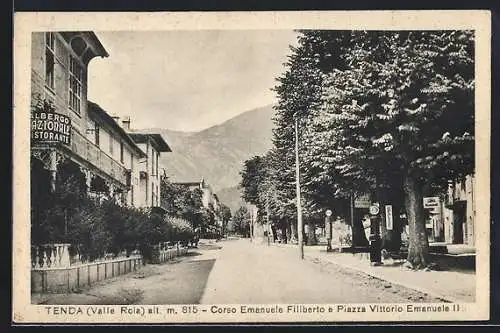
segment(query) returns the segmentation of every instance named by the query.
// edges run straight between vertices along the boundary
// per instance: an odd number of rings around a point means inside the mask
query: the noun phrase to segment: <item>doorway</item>
[[[464,244],[464,225],[466,221],[466,201],[460,201],[455,203],[455,206],[453,210],[453,244]]]

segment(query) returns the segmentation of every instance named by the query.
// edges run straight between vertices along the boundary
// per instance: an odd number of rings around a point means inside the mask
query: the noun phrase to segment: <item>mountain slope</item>
[[[245,205],[245,203],[241,197],[241,191],[238,185],[231,187],[222,189],[217,192],[217,193],[219,200],[230,208],[232,213],[234,214],[238,208],[244,205]]]
[[[271,147],[272,130],[273,124],[272,119],[273,113],[272,104],[263,107],[247,111],[218,125],[213,126],[198,132],[182,132],[163,129],[148,129],[144,131],[161,133],[172,149],[172,153],[162,154],[161,163],[172,181],[197,181],[204,177],[216,192],[223,189],[236,187],[240,180],[239,173],[245,160],[253,156],[265,153]],[[236,193],[234,189],[228,193]]]

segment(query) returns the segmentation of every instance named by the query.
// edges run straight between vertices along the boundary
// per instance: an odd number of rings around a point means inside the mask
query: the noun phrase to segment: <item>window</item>
[[[159,175],[158,170],[158,163],[159,153],[156,153],[156,173],[157,177]]]
[[[94,131],[95,139],[95,143],[98,147],[100,146],[100,142],[99,127],[98,123],[96,121]]]
[[[151,172],[152,176],[155,176],[154,172],[155,168],[155,154],[154,150],[152,150],[151,161],[152,161],[151,166]]]
[[[130,190],[130,203],[133,207],[134,205],[134,187],[135,186],[131,185]]]
[[[120,160],[123,165],[124,162],[124,146],[122,141],[120,141]]]
[[[69,104],[70,108],[74,110],[76,113],[80,114],[81,110],[82,86],[83,76],[83,72],[82,68],[75,58],[70,56],[70,69],[69,92]]]
[[[45,53],[46,57],[45,62],[45,82],[46,86],[53,90],[55,89],[54,71],[55,59],[55,35],[51,32],[47,32],[45,36],[46,36],[45,41]]]
[[[110,156],[113,156],[114,150],[113,148],[114,142],[112,135],[110,133],[109,138],[109,150]]]

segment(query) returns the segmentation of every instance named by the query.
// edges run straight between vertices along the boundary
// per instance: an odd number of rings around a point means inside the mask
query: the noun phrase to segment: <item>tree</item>
[[[222,234],[223,236],[226,235],[227,231],[228,224],[231,219],[232,216],[230,208],[226,205],[225,204],[221,204],[220,207],[220,215],[222,222]]]
[[[460,178],[474,171],[474,34],[469,31],[407,31],[403,32],[361,31],[300,31],[299,46],[292,49],[284,74],[279,78],[275,90],[278,96],[273,143],[280,164],[274,166],[270,177],[276,177],[277,191],[293,203],[293,169],[290,165],[294,142],[293,131],[294,118],[299,117],[299,148],[305,216],[310,218],[327,207],[345,207],[347,199],[354,194],[372,193],[381,204],[390,203],[394,205],[395,228],[393,232],[382,229],[386,247],[398,247],[399,223],[399,206],[405,206],[410,227],[410,241],[408,261],[416,267],[425,267],[428,262],[428,245],[423,211],[422,188],[424,184],[440,189],[448,180]],[[360,219],[356,219],[353,232],[361,232]]]
[[[203,222],[202,201],[202,191],[198,188],[194,189],[190,189],[187,187],[170,182],[167,177],[162,177],[161,186],[161,191],[162,195],[161,197],[162,207],[165,207],[167,211],[167,215],[184,219],[190,222],[193,230],[200,226]]]
[[[238,234],[244,237],[250,237],[250,215],[246,207],[242,206],[242,207],[238,208],[235,213],[231,220],[230,227],[231,232]]]
[[[320,221],[324,216],[324,211],[339,205],[335,200],[335,189],[328,184],[325,178],[313,179],[318,171],[318,166],[313,166],[308,159],[309,150],[314,147],[315,138],[310,135],[313,130],[312,123],[314,119],[313,112],[320,106],[324,73],[329,72],[333,67],[345,68],[342,57],[344,37],[349,32],[341,31],[319,31],[307,30],[299,33],[297,47],[291,47],[291,52],[285,65],[285,72],[277,79],[278,83],[274,88],[278,98],[278,102],[276,107],[275,126],[273,134],[275,169],[271,174],[275,181],[277,194],[280,199],[282,208],[279,215],[287,219],[296,215],[295,166],[295,120],[297,119],[302,200],[302,210],[305,222],[310,224],[308,239],[315,239],[315,221]],[[291,229],[296,229],[295,221]]]
[[[257,205],[260,203],[259,197],[262,190],[262,186],[264,181],[266,177],[266,167],[264,158],[261,156],[254,156],[244,162],[243,170],[240,172],[241,178],[240,185],[243,190],[242,197],[245,201]]]
[[[331,156],[337,164],[336,168],[343,178],[355,184],[364,184],[376,190],[377,194],[402,189],[410,230],[408,261],[415,267],[425,267],[428,263],[428,241],[426,232],[422,198],[422,188],[425,183],[441,186],[449,179],[463,176],[474,171],[474,98],[473,33],[465,31],[423,32],[358,32],[351,37],[353,48],[344,56],[351,67],[347,71],[335,70],[326,77],[322,108],[318,111],[317,124],[324,126],[323,133],[332,135]]]

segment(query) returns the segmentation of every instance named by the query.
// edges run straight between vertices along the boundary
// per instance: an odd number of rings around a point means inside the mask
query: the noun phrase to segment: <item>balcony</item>
[[[122,165],[104,152],[100,148],[77,131],[73,130],[71,137],[71,151],[109,176],[122,184],[126,186],[129,182],[128,177],[129,171]]]

